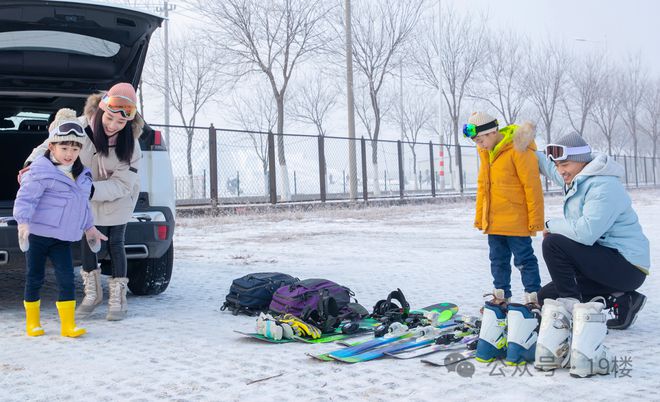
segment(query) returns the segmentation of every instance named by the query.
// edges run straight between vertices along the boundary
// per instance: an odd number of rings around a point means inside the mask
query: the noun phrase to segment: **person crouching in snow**
[[[85,334],[86,330],[75,326],[75,295],[74,274],[71,244],[80,240],[84,231],[88,242],[98,244],[107,238],[95,228],[89,199],[92,183],[90,170],[84,167],[79,157],[82,145],[81,139],[85,134],[72,109],[60,109],[49,130],[48,150],[31,164],[31,169],[23,175],[14,205],[13,215],[18,225],[19,246],[26,254],[27,269],[24,302],[26,313],[26,331],[28,336],[39,336],[45,334],[40,322],[40,290],[44,281],[46,258],[51,259],[60,292],[56,304],[61,322],[61,336],[76,337]]]
[[[475,112],[469,118],[463,130],[465,136],[476,143],[480,160],[476,206],[475,226],[488,235],[489,253],[494,289],[491,300],[485,302],[482,334],[478,343],[476,356],[478,361],[489,362],[506,356],[505,363],[515,365],[533,361],[535,338],[524,323],[532,322],[531,330],[536,328],[538,304],[537,293],[540,288],[540,277],[538,263],[533,251],[531,237],[543,229],[543,196],[534,143],[535,126],[527,121],[520,126],[510,125],[498,130],[498,121],[487,113]],[[514,264],[520,271],[525,293],[523,304],[509,304],[511,296],[511,258],[513,254]],[[508,349],[503,325],[509,315],[509,345]]]
[[[546,146],[546,154],[537,152],[540,172],[564,188],[564,217],[550,219],[545,222],[543,253],[552,281],[544,287],[539,295],[541,299],[571,298],[586,302],[596,296],[603,296],[607,302],[607,307],[614,309],[615,318],[607,321],[607,327],[613,329],[626,329],[633,323],[646,300],[646,296],[636,291],[643,283],[649,272],[650,264],[650,253],[649,242],[643,232],[636,214],[632,207],[632,202],[621,181],[625,171],[623,167],[607,155],[592,153],[591,148],[578,133],[571,133]]]
[[[649,243],[643,232],[621,180],[625,170],[609,156],[592,153],[591,148],[578,133],[571,133],[546,146],[545,153],[537,152],[540,171],[564,189],[563,217],[545,221],[543,255],[552,280],[539,291],[539,298],[543,305],[534,366],[547,371],[570,366],[570,375],[577,377],[586,377],[598,374],[608,374],[613,368],[608,350],[603,344],[608,329],[625,329],[632,325],[647,298],[636,290],[644,282],[650,266]],[[607,320],[606,308],[613,309],[615,318]]]

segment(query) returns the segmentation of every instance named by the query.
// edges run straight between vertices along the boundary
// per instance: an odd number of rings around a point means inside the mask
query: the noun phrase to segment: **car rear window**
[[[51,51],[89,55],[104,57],[110,57],[116,55],[120,48],[119,44],[101,39],[78,34],[56,31],[46,31],[33,30],[25,31],[0,32],[0,51],[5,50],[16,50]]]

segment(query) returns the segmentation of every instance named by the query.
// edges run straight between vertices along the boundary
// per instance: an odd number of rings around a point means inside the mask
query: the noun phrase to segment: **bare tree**
[[[353,10],[354,20],[352,21],[353,55],[354,62],[362,76],[368,97],[368,103],[357,101],[356,112],[366,129],[371,142],[373,171],[373,190],[376,195],[380,194],[378,159],[378,141],[383,117],[382,92],[386,77],[390,75],[395,67],[394,61],[410,38],[414,28],[418,21],[421,13],[421,1],[417,0],[411,1],[383,0],[376,2],[363,2]]]
[[[196,122],[200,112],[217,92],[223,83],[216,67],[216,59],[199,36],[188,35],[177,38],[171,38],[169,54],[170,58],[170,69],[169,73],[171,106],[175,109],[185,129],[187,140],[186,154],[187,160],[187,170],[191,197],[194,193],[193,182],[193,171],[192,148]],[[159,66],[150,65],[146,67],[151,70],[149,75],[150,79],[146,83],[163,94],[166,89],[161,78]]]
[[[605,62],[603,54],[587,55],[571,64],[567,78],[568,84],[567,89],[562,97],[562,102],[564,106],[568,120],[575,131],[582,136],[590,116],[590,113],[596,102],[601,97],[601,93],[605,72],[604,70]]]
[[[477,22],[472,15],[459,16],[454,9],[448,8],[442,15],[440,21],[433,19],[424,24],[417,53],[415,57],[418,78],[428,86],[440,91],[448,112],[452,126],[451,132],[454,138],[459,179],[453,183],[459,184],[458,190],[463,191],[462,162],[459,139],[459,121],[461,117],[463,101],[467,95],[470,83],[474,80],[476,73],[484,61],[483,57],[486,44],[485,17]]]
[[[407,144],[411,151],[412,157],[413,174],[415,179],[415,190],[419,189],[421,184],[418,179],[417,166],[417,157],[416,146],[421,135],[427,128],[431,128],[431,123],[434,113],[433,104],[429,104],[426,97],[415,94],[409,94],[404,96],[404,100],[401,105],[395,106],[395,120],[400,126],[402,130],[402,134]]]
[[[285,100],[289,82],[295,69],[309,55],[319,50],[325,45],[323,24],[325,16],[331,6],[320,0],[312,0],[305,2],[293,0],[227,0],[210,2],[203,0],[197,0],[197,7],[207,17],[209,24],[209,31],[215,38],[215,46],[222,51],[226,63],[234,69],[234,75],[239,79],[255,73],[264,74],[272,90],[278,113],[277,127],[278,161],[280,167],[282,188],[281,198],[285,200],[291,199],[284,147]]]
[[[254,131],[265,132],[264,131],[272,132],[277,124],[277,109],[271,97],[237,96],[233,98],[231,108],[235,122],[241,126],[245,131],[253,131],[248,133],[254,150],[261,163],[264,182],[264,195],[269,194],[268,157],[268,143],[267,136],[261,133],[255,133]]]
[[[564,90],[566,78],[566,70],[570,62],[569,58],[563,48],[555,46],[548,42],[535,52],[530,55],[528,74],[525,81],[531,100],[535,107],[544,125],[546,136],[546,142],[550,144],[552,137],[552,126],[556,116],[557,105],[559,103]]]
[[[630,63],[624,74],[623,82],[622,101],[622,107],[623,111],[622,116],[623,121],[633,141],[633,157],[636,162],[638,155],[639,131],[639,117],[642,107],[648,81],[646,72],[643,68],[642,64],[641,55],[630,58]],[[637,186],[638,184],[638,173],[635,165],[635,180]]]
[[[618,83],[619,77],[615,70],[610,66],[604,74],[601,84],[601,89],[598,96],[595,100],[593,107],[590,111],[591,120],[596,124],[607,143],[608,154],[612,156],[612,145],[616,127],[620,116],[621,98],[620,88]]]
[[[483,82],[483,88],[479,88],[474,94],[469,94],[470,97],[484,101],[495,109],[504,119],[505,125],[514,124],[526,101],[527,93],[525,89],[524,80],[526,73],[526,65],[524,61],[524,54],[530,46],[527,40],[509,31],[499,35],[494,35],[487,40],[487,55],[484,59],[484,67],[481,71],[480,77]]]
[[[654,176],[655,181],[656,164],[658,141],[660,137],[660,79],[656,79],[649,88],[648,95],[645,99],[643,106],[646,112],[646,124],[643,123],[641,131],[649,137],[652,145],[652,160]]]
[[[321,77],[310,77],[304,80],[304,84],[294,90],[295,94],[293,102],[294,118],[299,121],[313,125],[316,129],[319,136],[325,136],[326,134],[324,123],[331,109],[336,105],[339,94],[339,89],[326,80]]]

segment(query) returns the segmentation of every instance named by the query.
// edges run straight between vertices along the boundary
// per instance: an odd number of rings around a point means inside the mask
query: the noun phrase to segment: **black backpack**
[[[280,287],[291,285],[299,281],[299,279],[283,273],[252,273],[233,280],[229,293],[226,297],[226,300],[220,309],[223,311],[228,309],[235,315],[241,313],[252,316],[262,312],[268,311],[274,292]]]

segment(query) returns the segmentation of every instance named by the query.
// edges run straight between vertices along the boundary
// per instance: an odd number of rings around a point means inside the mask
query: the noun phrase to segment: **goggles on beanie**
[[[498,121],[496,120],[491,121],[491,122],[478,126],[474,124],[464,124],[463,129],[463,133],[466,138],[473,139],[480,133],[484,131],[489,129],[498,127]]]
[[[103,102],[107,110],[107,111],[121,114],[125,119],[132,120],[136,116],[137,112],[137,107],[135,103],[130,98],[123,96],[115,95],[117,96],[109,96],[105,94],[100,102]]]
[[[80,123],[76,121],[66,121],[61,123],[48,132],[53,136],[67,136],[73,134],[78,137],[84,137],[85,135],[84,129]]]
[[[567,159],[571,155],[577,155],[590,153],[591,149],[589,145],[582,146],[578,147],[569,147],[564,145],[556,144],[548,144],[546,147],[546,157],[552,161],[562,161]]]

